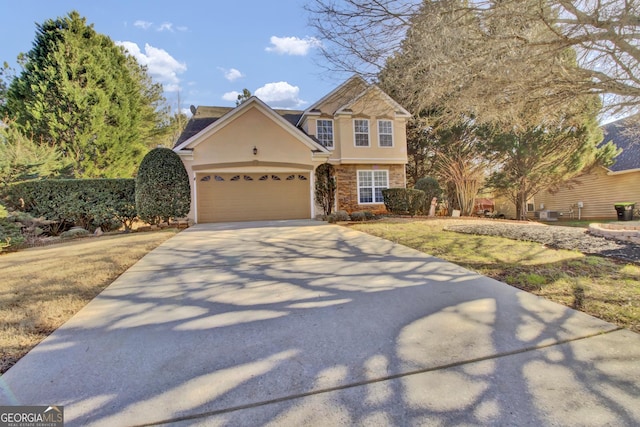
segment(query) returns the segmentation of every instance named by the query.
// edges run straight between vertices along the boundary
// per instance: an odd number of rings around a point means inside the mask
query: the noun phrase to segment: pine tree
[[[145,69],[129,56],[107,36],[98,33],[75,10],[64,17],[38,24],[33,47],[26,55],[23,72],[12,80],[7,92],[5,105],[1,106],[0,113],[14,119],[26,134],[33,135],[34,140],[58,147],[71,162],[73,177],[131,177],[148,149],[149,141],[161,120],[162,87],[152,82]]]
[[[62,156],[61,152],[54,147],[43,144],[38,144],[18,131],[15,125],[11,122],[0,125],[0,188],[13,182],[64,176],[68,171],[68,164]]]
[[[551,121],[534,126],[508,131],[498,131],[488,138],[486,155],[493,158],[497,167],[487,180],[487,186],[511,199],[515,206],[519,219],[526,219],[526,204],[529,199],[542,190],[557,188],[562,183],[573,178],[589,167],[599,164],[607,166],[618,153],[612,143],[601,145],[603,135],[597,120],[597,114],[600,109],[600,103],[597,96],[582,98],[581,102],[568,107],[564,114],[560,114]]]

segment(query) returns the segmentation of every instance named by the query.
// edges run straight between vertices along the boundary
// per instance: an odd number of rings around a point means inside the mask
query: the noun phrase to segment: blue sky
[[[0,61],[7,61],[14,67],[17,54],[31,49],[35,34],[35,24],[64,15],[76,9],[95,29],[121,44],[142,63],[147,65],[155,81],[163,84],[166,96],[173,108],[177,107],[178,92],[183,110],[188,110],[189,105],[235,105],[236,94],[246,88],[274,108],[304,109],[328,93],[349,76],[330,73],[318,65],[323,61],[318,52],[319,40],[313,38],[312,29],[307,26],[307,16],[303,8],[305,0],[280,0],[138,1],[22,0],[16,1],[0,0]]]

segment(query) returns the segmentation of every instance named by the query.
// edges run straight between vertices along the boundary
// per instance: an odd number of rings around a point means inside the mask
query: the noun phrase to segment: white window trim
[[[379,171],[386,172],[386,188],[389,188],[389,169],[356,169],[357,187],[357,205],[377,205],[384,204],[384,201],[378,202],[375,201],[375,190],[377,188],[375,184],[374,172]],[[373,192],[372,193],[372,197],[374,200],[371,202],[361,202],[360,195],[360,172],[371,172],[372,188]]]
[[[353,124],[354,140],[353,138],[354,143],[354,147],[359,148],[367,148],[371,147],[371,132],[370,121],[369,119],[355,118],[353,120]],[[360,145],[357,145],[356,140],[356,121],[366,121],[367,123],[367,131],[368,145],[364,146]],[[360,134],[364,134],[362,133],[357,133]]]
[[[394,129],[394,124],[393,120],[385,119],[379,119],[377,121],[378,143],[378,147],[383,148],[392,148],[395,146]],[[383,135],[389,135],[391,136],[391,145],[386,146],[382,146],[381,144],[380,131],[380,124],[383,122],[389,122],[391,125],[391,132],[390,134],[386,134],[386,133]]]
[[[316,120],[316,137],[318,137],[319,121],[326,121],[331,122],[332,126],[332,145],[330,146],[326,146],[322,145],[327,149],[334,150],[335,146],[335,124],[333,119],[330,119],[320,118]],[[319,137],[318,140],[320,140]]]

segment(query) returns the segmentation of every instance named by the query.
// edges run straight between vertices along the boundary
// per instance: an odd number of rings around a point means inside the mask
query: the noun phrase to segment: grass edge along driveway
[[[0,255],[0,269],[2,276],[0,283],[0,374],[5,372],[35,346],[75,314],[125,271],[147,253],[177,233],[176,229],[168,229],[154,232],[108,235],[95,238],[86,238],[49,246],[24,250]]]
[[[443,227],[452,220],[425,220],[392,219],[375,222],[348,225],[353,228],[421,251],[506,283],[515,287],[640,333],[640,266],[597,256],[590,256],[574,251],[550,249],[538,243],[514,240],[501,237],[471,235],[445,231]]]

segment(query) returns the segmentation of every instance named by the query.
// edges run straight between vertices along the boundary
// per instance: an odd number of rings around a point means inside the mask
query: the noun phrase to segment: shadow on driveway
[[[64,404],[67,425],[141,425],[169,422],[187,425],[351,425],[478,424],[505,425],[597,424],[634,425],[640,424],[640,339],[638,335],[397,244],[341,227],[296,221],[284,222],[198,225],[175,236],[142,259],[75,316],[0,378],[0,404]]]

